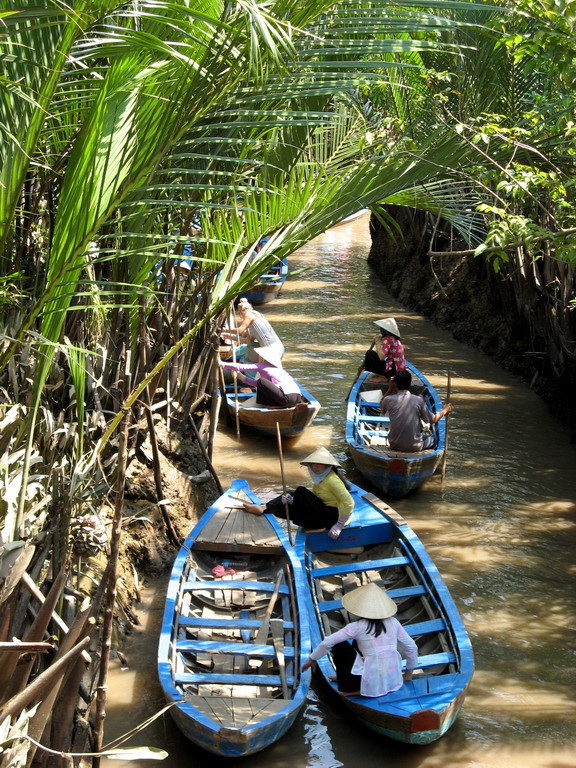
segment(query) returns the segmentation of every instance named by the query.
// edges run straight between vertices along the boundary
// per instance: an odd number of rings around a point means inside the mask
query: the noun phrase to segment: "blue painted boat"
[[[261,305],[272,301],[279,293],[286,279],[288,272],[288,258],[283,258],[278,264],[274,265],[264,274],[260,275],[258,283],[249,291],[241,293],[240,296],[247,298],[252,305]]]
[[[248,428],[253,431],[276,438],[278,424],[282,438],[296,437],[302,433],[313,420],[320,409],[320,403],[297,382],[302,396],[302,402],[294,406],[285,408],[260,405],[256,403],[256,395],[252,393],[245,393],[239,392],[235,395],[233,385],[226,385],[225,397],[228,415],[231,424],[235,423],[237,418],[241,428]]]
[[[371,581],[385,588],[398,605],[397,618],[417,643],[419,650],[418,665],[412,681],[405,682],[401,689],[381,697],[341,696],[331,677],[336,673],[329,654],[318,661],[319,671],[325,682],[340,699],[343,705],[368,728],[385,737],[412,744],[427,744],[441,737],[451,726],[461,710],[474,667],[471,644],[465,627],[452,598],[437,569],[420,540],[404,519],[379,498],[353,485],[351,492],[355,502],[353,516],[337,540],[330,539],[326,533],[304,534],[300,529],[295,544],[298,555],[306,565],[311,589],[308,608],[311,619],[312,644],[315,648],[324,637],[336,631],[352,619],[342,605],[343,594]]]
[[[435,448],[413,453],[402,452],[391,449],[388,442],[389,417],[380,413],[379,403],[388,384],[372,383],[372,373],[364,371],[359,377],[351,389],[348,399],[346,425],[346,439],[352,459],[360,472],[372,485],[379,489],[387,496],[398,498],[405,496],[418,488],[437,470],[444,455],[446,443],[446,428],[444,418],[431,426],[435,439]],[[435,390],[421,372],[412,365],[406,364],[412,375],[412,392],[423,396],[430,411],[435,414],[443,408]]]
[[[210,507],[186,538],[175,560],[168,590],[158,653],[159,677],[167,702],[174,704],[169,711],[183,734],[196,744],[214,754],[232,757],[249,755],[263,749],[280,738],[293,723],[305,701],[310,679],[309,672],[301,674],[299,670],[311,651],[306,609],[302,607],[302,595],[309,590],[303,569],[283,528],[273,516],[259,517],[245,513],[242,508],[243,501],[259,502],[244,480],[235,480],[227,492]]]

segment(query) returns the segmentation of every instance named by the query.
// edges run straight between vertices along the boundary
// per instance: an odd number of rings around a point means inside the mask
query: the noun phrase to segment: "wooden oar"
[[[345,402],[347,402],[350,396],[351,392],[359,377],[364,369],[364,362],[362,362],[359,367],[356,375],[351,385],[345,398]],[[373,341],[370,346],[369,351],[371,351],[375,345],[375,342]]]
[[[235,399],[235,414],[236,434],[237,438],[240,438],[240,429],[239,410],[239,406],[238,383],[237,373],[235,370],[233,373],[234,401]],[[233,363],[236,364],[236,349],[233,343],[232,348],[232,355]]]
[[[444,481],[446,470],[447,454],[448,444],[449,414],[447,413],[444,418],[445,418],[445,446],[444,453],[442,458],[441,479],[442,483]],[[446,401],[447,405],[450,401],[451,393],[451,373],[449,370],[447,373],[447,380]]]
[[[280,618],[275,618],[270,621],[272,632],[273,643],[276,653],[283,694],[284,699],[289,698],[286,674],[284,648],[284,637],[283,620]]]
[[[286,487],[284,467],[281,436],[279,423],[276,422],[277,439],[282,483],[283,491],[283,495],[286,494],[287,489]],[[287,529],[289,541],[291,545],[293,544],[289,509],[289,505],[285,502],[285,509],[287,524]]]
[[[254,640],[254,645],[261,645],[266,644],[270,628],[270,621],[279,592],[281,583],[283,576],[283,571],[279,570],[274,590],[270,598],[266,611],[259,628],[256,633]],[[251,667],[260,667],[263,661],[259,659],[250,659],[249,663]]]

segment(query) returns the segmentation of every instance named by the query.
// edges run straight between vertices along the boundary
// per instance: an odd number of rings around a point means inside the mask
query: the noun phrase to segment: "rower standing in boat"
[[[365,354],[364,365],[365,370],[375,374],[370,380],[375,381],[388,381],[397,371],[406,370],[404,351],[398,326],[394,318],[388,317],[374,322],[381,328],[380,334],[376,334],[373,339],[372,346]]]
[[[276,350],[281,361],[284,355],[284,345],[265,316],[253,308],[250,302],[244,298],[240,298],[237,307],[240,323],[237,327],[224,330],[221,335],[225,338],[233,339],[235,335],[238,340],[247,342],[247,349],[246,360],[253,363],[258,361],[258,350],[263,347],[268,347]]]
[[[316,450],[299,463],[307,467],[313,484],[312,490],[300,485],[293,491],[287,492],[271,500],[265,505],[245,504],[243,509],[253,514],[271,513],[280,518],[286,518],[285,504],[289,506],[290,521],[302,527],[308,532],[321,532],[327,529],[330,537],[336,539],[350,518],[355,503],[348,490],[346,482],[340,470],[341,466],[335,457],[322,447]]]
[[[424,435],[422,431],[422,422],[433,425],[453,409],[449,402],[439,413],[431,413],[422,395],[414,395],[409,391],[412,379],[409,369],[398,372],[390,383],[387,391],[382,398],[380,408],[382,413],[388,413],[390,420],[390,429],[388,437],[390,448],[403,452],[418,452],[436,447],[434,434]]]
[[[342,603],[345,609],[360,618],[325,638],[311,654],[309,658],[302,667],[302,672],[315,667],[318,660],[331,650],[336,672],[336,679],[340,693],[345,696],[360,695],[368,697],[379,697],[401,688],[404,681],[412,680],[412,672],[418,662],[418,647],[395,617],[397,606],[384,589],[372,582],[342,596]],[[397,649],[397,644],[402,647],[406,655],[406,671],[402,675],[402,658]]]
[[[265,406],[292,407],[303,401],[299,385],[282,366],[280,357],[276,349],[272,347],[257,347],[257,356],[260,362],[254,363],[245,363],[225,362],[221,363],[223,370],[237,371],[241,382],[256,388],[256,404]],[[243,374],[250,373],[256,374],[256,380]]]

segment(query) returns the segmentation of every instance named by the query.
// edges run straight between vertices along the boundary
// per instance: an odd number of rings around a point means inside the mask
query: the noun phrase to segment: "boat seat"
[[[429,634],[445,630],[447,627],[445,620],[441,618],[437,618],[412,624],[403,624],[404,628],[411,637],[420,636],[420,635]]]
[[[450,664],[454,664],[457,662],[457,658],[453,652],[441,652],[439,653],[426,655],[418,658],[416,669],[424,669],[436,666]],[[402,666],[404,670],[406,666],[406,661],[403,659]]]
[[[368,570],[377,570],[387,568],[407,565],[411,563],[410,557],[402,556],[397,556],[378,560],[364,561],[352,563],[348,563],[332,566],[312,569],[309,574],[314,578],[320,578],[333,575],[360,572]]]
[[[360,415],[357,420],[360,422],[371,422],[385,424],[389,424],[391,419],[387,416],[367,415]]]
[[[264,675],[240,673],[236,674],[218,673],[185,673],[174,675],[174,685],[206,684],[239,685],[282,687],[282,681],[280,675]],[[294,676],[287,676],[286,683],[289,687],[293,687],[294,683]]]
[[[266,582],[256,582],[245,580],[219,580],[217,581],[186,581],[183,586],[183,591],[224,590],[238,589],[243,590],[250,590],[273,593],[275,589],[275,584]],[[283,584],[279,589],[279,594],[284,595],[290,595],[289,587]]]
[[[264,658],[276,658],[276,648],[272,645],[237,642],[198,640],[177,640],[176,645],[176,651],[184,653],[218,653],[231,654],[241,656],[252,656]],[[286,658],[294,658],[294,648],[289,646],[284,646],[283,651]]]
[[[218,629],[258,630],[262,622],[257,619],[242,618],[238,619],[208,618],[203,618],[187,616],[181,616],[178,623],[180,627]],[[293,622],[284,621],[283,625],[286,630],[293,630],[294,626]]]
[[[393,599],[400,599],[425,595],[428,593],[427,588],[421,585],[415,585],[409,587],[387,590],[387,594]],[[320,613],[325,613],[334,610],[342,609],[342,600],[323,601],[318,604]]]

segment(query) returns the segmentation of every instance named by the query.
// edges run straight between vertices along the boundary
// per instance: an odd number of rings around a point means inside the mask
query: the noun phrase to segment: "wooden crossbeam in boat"
[[[214,582],[202,581],[188,581],[184,583],[183,589],[187,591],[203,591],[226,590],[239,589],[252,590],[262,592],[273,592],[277,589],[274,584],[267,582],[237,580],[215,581]],[[289,591],[287,586],[278,587],[279,593],[283,595],[288,595]]]
[[[279,675],[266,675],[254,674],[252,675],[244,673],[238,674],[214,673],[183,673],[174,675],[174,683],[177,685],[200,684],[213,684],[258,686],[281,687],[282,681]],[[287,676],[286,681],[287,685],[294,686],[294,678],[291,676]]]
[[[387,594],[393,599],[400,599],[425,595],[427,591],[426,587],[419,585],[415,585],[409,587],[387,590]],[[342,604],[341,600],[333,600],[329,601],[320,602],[318,607],[321,613],[325,613],[334,610],[342,609]]]
[[[176,647],[177,652],[190,653],[202,652],[201,653],[241,655],[250,657],[273,658],[276,652],[273,646],[265,644],[235,642],[200,640],[185,640],[177,640]],[[294,658],[294,647],[286,647],[284,651],[286,657]]]
[[[321,578],[334,575],[353,573],[371,570],[381,570],[381,569],[407,565],[412,562],[407,556],[398,556],[377,560],[353,562],[313,569],[309,572],[313,578]]]
[[[441,631],[446,630],[447,625],[444,619],[438,618],[411,624],[403,624],[404,628],[411,637],[418,636],[426,634],[430,634]]]
[[[436,666],[451,664],[456,664],[457,658],[453,652],[443,652],[439,653],[431,654],[419,657],[416,669],[424,669]],[[405,659],[402,664],[404,669],[406,665]]]
[[[220,618],[202,618],[191,616],[182,616],[179,620],[179,626],[183,627],[217,629],[258,630],[261,625],[261,620],[241,617],[240,619]],[[294,626],[293,622],[284,622],[284,626],[286,630],[293,630]]]

